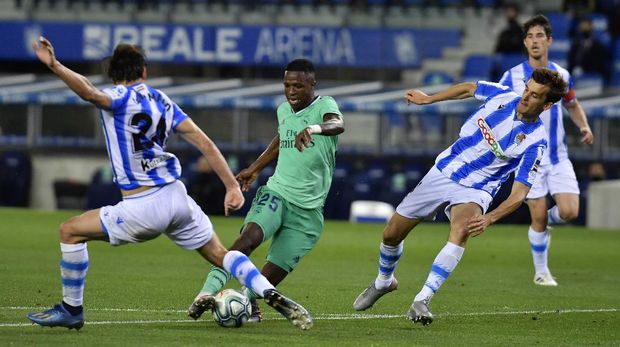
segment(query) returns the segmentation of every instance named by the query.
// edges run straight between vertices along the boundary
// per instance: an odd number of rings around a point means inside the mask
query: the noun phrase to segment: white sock
[[[253,291],[262,297],[265,290],[275,288],[258,270],[246,255],[238,251],[233,250],[224,255],[223,264],[224,269],[233,275],[240,283]]]
[[[88,268],[88,252],[86,243],[70,244],[60,243],[62,258],[60,264],[63,293],[63,301],[72,306],[81,306],[83,302],[84,283]]]
[[[445,281],[458,264],[464,252],[464,248],[448,241],[446,244],[438,254],[434,261],[430,272],[424,285],[419,293],[415,297],[413,301],[430,300],[434,294],[438,291],[440,287]]]
[[[567,222],[560,217],[559,209],[557,205],[555,205],[555,206],[548,210],[548,224],[551,225],[564,224]]]
[[[533,262],[535,269],[535,273],[546,273],[550,272],[548,266],[548,252],[549,234],[547,230],[543,232],[537,232],[530,226],[528,233],[528,237],[531,245],[531,249],[533,258]]]
[[[375,281],[375,287],[378,289],[384,289],[390,286],[394,278],[394,274],[396,267],[398,261],[402,254],[403,250],[403,242],[396,246],[389,246],[381,242],[380,247],[379,270],[378,275]]]

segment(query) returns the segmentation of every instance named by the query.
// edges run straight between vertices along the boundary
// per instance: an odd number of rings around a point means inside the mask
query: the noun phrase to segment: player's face
[[[546,101],[547,95],[550,89],[545,85],[536,83],[532,78],[527,83],[520,102],[517,106],[517,112],[528,118],[534,118],[551,105],[551,104]]]
[[[538,59],[542,57],[546,57],[548,53],[548,49],[552,42],[552,38],[547,36],[543,27],[541,26],[533,26],[529,28],[529,29],[524,40],[524,44],[527,50],[529,56],[533,58]]]
[[[314,98],[314,90],[315,80],[313,74],[308,74],[304,72],[294,71],[286,71],[284,78],[284,89],[286,98],[293,109],[296,112],[304,108],[310,104]]]

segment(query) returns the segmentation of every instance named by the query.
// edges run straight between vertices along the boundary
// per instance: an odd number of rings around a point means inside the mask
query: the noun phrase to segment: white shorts
[[[555,165],[549,164],[541,165],[538,171],[535,181],[530,190],[527,196],[527,199],[534,199],[544,197],[548,194],[554,195],[558,193],[569,193],[580,194],[578,183],[572,163],[567,158]]]
[[[110,239],[110,244],[115,246],[130,243],[138,243],[153,239],[163,233],[181,247],[188,250],[193,250],[201,247],[209,241],[213,234],[213,226],[209,219],[191,197],[187,195],[186,187],[179,180],[161,187],[156,187],[140,193],[126,197],[116,205],[103,207],[100,211],[100,221],[104,231]]]
[[[476,203],[481,207],[483,215],[486,212],[493,199],[489,193],[483,190],[467,187],[455,182],[447,177],[434,166],[433,166],[416,187],[401,202],[397,207],[396,212],[401,215],[408,218],[419,219],[433,220],[441,208],[445,208],[444,211],[450,219],[450,210],[453,205],[464,203]]]

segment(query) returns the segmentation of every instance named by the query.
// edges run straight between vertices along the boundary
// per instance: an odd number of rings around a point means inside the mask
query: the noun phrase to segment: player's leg
[[[205,311],[211,308],[210,305],[211,298],[221,290],[231,278],[231,274],[220,266],[213,265],[204,283],[202,288],[188,309],[188,315],[194,319],[198,319]],[[249,223],[244,226],[241,234],[234,243],[230,250],[237,250],[249,256],[253,250],[261,244],[263,239],[263,233],[260,227],[254,223]]]
[[[61,304],[55,305],[52,309],[40,312],[31,312],[27,317],[32,321],[38,324],[51,327],[58,326],[80,329],[84,323],[83,311],[82,307],[83,301],[84,282],[88,268],[88,261],[87,240],[109,240],[102,227],[99,217],[99,209],[89,211],[65,221],[60,227],[60,247],[62,256],[60,265],[63,291],[63,299]]]
[[[223,268],[234,276],[241,284],[262,296],[268,304],[277,310],[294,325],[303,330],[310,329],[313,324],[312,318],[306,309],[292,300],[281,294],[258,270],[246,255],[238,251],[227,251],[213,232],[213,236],[209,242],[202,247],[198,249],[199,253],[212,264]],[[214,303],[212,299],[205,299],[204,305],[208,309],[212,309]]]
[[[556,203],[556,205],[549,210],[548,215],[549,215],[548,220],[550,224],[564,224],[570,222],[578,217],[579,207],[579,195],[574,193],[556,193],[553,197]]]
[[[433,320],[433,316],[428,307],[433,296],[454,270],[458,264],[464,252],[466,243],[469,236],[467,229],[467,223],[469,219],[483,212],[481,206],[475,203],[462,203],[450,207],[450,231],[447,243],[440,251],[434,260],[431,269],[425,282],[422,288],[415,297],[407,315],[409,319],[415,322],[420,322],[424,325],[430,324]]]
[[[321,208],[313,209],[303,209],[287,202],[288,201],[281,201],[285,206],[281,226],[273,235],[272,240],[267,256],[267,261],[260,272],[275,286],[282,282],[287,276],[291,272],[295,269],[301,260],[313,249],[320,238],[324,225],[323,213]],[[254,294],[248,291],[249,296],[253,305],[253,312],[250,321],[257,322],[263,319]]]
[[[282,216],[284,209],[282,207],[282,199],[264,186],[258,190],[251,208],[245,219],[241,234],[232,245],[231,250],[237,250],[249,256],[262,242],[271,238],[280,227],[282,220]],[[219,292],[225,285],[231,276],[226,270],[218,266],[214,266],[209,273],[202,288],[194,300],[188,311],[188,315],[196,320],[204,311],[199,305],[203,296],[212,296]],[[268,206],[265,201],[269,202]]]
[[[243,227],[243,231],[230,248],[230,250],[237,250],[248,256],[263,242],[263,233],[261,227],[255,223],[248,223]],[[199,296],[206,294],[213,295],[219,292],[231,278],[229,273],[220,267],[213,266],[207,277],[202,289],[200,291]]]
[[[356,299],[353,306],[356,310],[364,310],[371,307],[377,300],[387,293],[396,289],[398,284],[394,274],[398,262],[403,252],[403,243],[410,231],[424,219],[433,219],[441,205],[445,203],[443,199],[442,184],[449,182],[456,184],[447,178],[434,166],[423,178],[413,191],[406,195],[397,207],[396,211],[384,229],[382,241],[379,247],[380,249],[378,269],[378,276]]]
[[[379,257],[378,274],[374,281],[361,293],[357,297],[353,305],[356,310],[365,310],[373,306],[375,302],[384,295],[397,289],[398,282],[394,275],[397,264],[403,252],[403,241],[414,227],[422,221],[419,219],[408,218],[396,213],[390,219],[383,232],[382,241],[379,246]]]
[[[548,181],[549,191],[556,203],[554,207],[550,209],[548,214],[549,218],[549,224],[563,224],[572,221],[578,217],[579,209],[579,188],[574,169],[570,160],[566,159],[554,165],[550,169]]]
[[[547,226],[547,207],[546,196],[543,197],[527,200],[527,203],[532,221],[528,231],[528,237],[530,244],[535,272],[534,281],[535,284],[546,286],[558,286],[551,274],[548,265],[548,254],[550,239],[550,233]]]

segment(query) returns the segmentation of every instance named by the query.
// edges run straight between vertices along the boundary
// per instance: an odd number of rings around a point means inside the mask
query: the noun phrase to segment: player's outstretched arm
[[[306,128],[296,135],[295,146],[301,153],[304,148],[308,147],[312,139],[312,134],[318,134],[326,136],[337,136],[345,131],[343,118],[340,115],[332,113],[328,113],[323,116],[323,123],[311,125]]]
[[[68,87],[76,93],[82,99],[102,108],[110,108],[111,104],[111,98],[107,95],[99,90],[85,77],[71,70],[60,63],[56,58],[52,44],[42,36],[37,41],[32,41],[32,46],[39,60],[43,63],[62,80],[66,83]]]
[[[225,159],[213,141],[189,118],[177,125],[176,131],[187,141],[199,150],[206,158],[209,164],[213,169],[224,184],[226,188],[226,194],[224,203],[225,211],[225,215],[229,215],[229,212],[240,209],[244,203],[244,198],[241,192],[239,185],[231,171]]]
[[[581,106],[578,100],[575,99],[572,103],[564,104],[569,113],[570,117],[573,122],[580,130],[582,137],[581,142],[590,145],[592,145],[594,141],[594,136],[589,125],[585,112]]]
[[[447,100],[458,100],[473,97],[477,87],[476,83],[465,82],[454,85],[444,90],[430,96],[418,89],[406,90],[405,97],[407,103],[413,103],[419,105],[425,105]]]
[[[265,150],[249,167],[242,170],[236,175],[236,179],[240,182],[242,186],[242,190],[246,192],[249,191],[252,184],[256,179],[261,171],[271,162],[276,159],[279,153],[279,135],[276,135],[272,140],[268,147]]]
[[[487,227],[508,215],[517,209],[524,201],[530,189],[530,187],[518,181],[514,181],[511,192],[508,198],[501,203],[498,207],[491,212],[484,215],[479,215],[470,219],[468,223],[468,231],[471,236],[476,236],[484,232]]]

